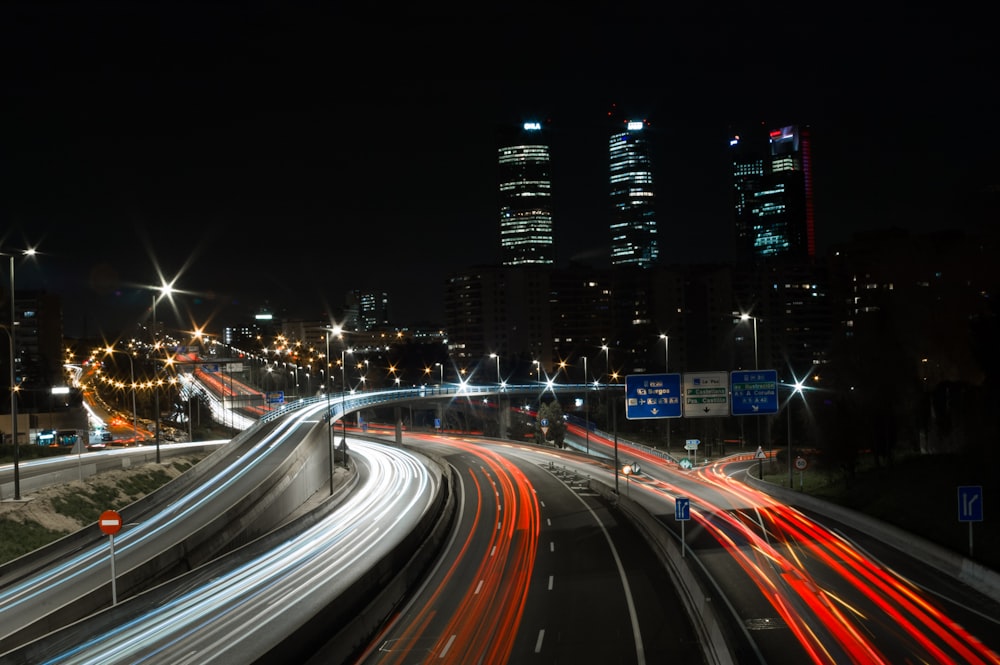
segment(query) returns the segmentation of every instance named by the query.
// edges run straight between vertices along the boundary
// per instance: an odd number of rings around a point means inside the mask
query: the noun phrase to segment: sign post
[[[984,517],[983,502],[984,504],[982,486],[958,486],[958,520],[969,523],[969,557],[973,558],[973,522],[982,522]]]
[[[795,468],[799,470],[800,478],[800,491],[803,491],[803,474],[804,470],[808,467],[808,463],[806,459],[800,456],[797,456],[794,462]]]
[[[700,444],[700,439],[687,439],[684,446],[685,450],[690,451],[694,453],[694,465],[697,465],[697,451]]]
[[[682,558],[684,558],[686,549],[685,534],[685,525],[686,521],[690,520],[690,499],[685,497],[677,497],[675,500],[675,520],[681,522],[681,544]]]
[[[100,530],[109,536],[110,550],[111,574],[111,584],[113,605],[117,604],[115,562],[114,543],[114,535],[122,528],[122,519],[120,514],[113,510],[106,510],[101,515],[98,522]]]
[[[759,479],[763,481],[763,460],[767,457],[763,450],[761,445],[759,445],[755,454],[754,458],[758,460],[759,475]]]

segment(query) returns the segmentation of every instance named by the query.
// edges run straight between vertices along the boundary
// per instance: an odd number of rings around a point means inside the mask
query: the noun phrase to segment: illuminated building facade
[[[816,252],[813,207],[813,192],[810,133],[806,126],[789,125],[765,132],[763,130],[745,135],[733,135],[730,139],[733,206],[738,254],[742,260],[809,262],[814,261]]]
[[[611,233],[610,256],[612,266],[632,266],[647,268],[654,266],[657,262],[659,250],[655,209],[655,197],[646,122],[642,121],[627,121],[624,128],[613,129],[609,142],[610,174],[609,173],[611,216],[610,229]]]
[[[526,122],[516,130],[502,129],[498,154],[499,175],[501,263],[506,266],[521,265],[549,265],[554,263],[553,225],[550,151],[540,122]]]

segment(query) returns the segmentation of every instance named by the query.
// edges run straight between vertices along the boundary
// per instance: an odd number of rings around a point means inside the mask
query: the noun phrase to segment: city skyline
[[[319,30],[289,12],[270,33],[254,25],[263,10],[198,14],[204,28],[195,30],[185,12],[135,8],[114,17],[97,5],[47,14],[24,4],[7,25],[22,28],[6,42],[21,54],[3,113],[15,131],[3,163],[10,192],[2,233],[3,252],[38,244],[37,266],[18,267],[18,288],[44,288],[64,296],[66,334],[95,335],[143,319],[151,285],[173,277],[200,312],[251,312],[264,305],[306,318],[341,309],[348,290],[387,291],[395,321],[441,321],[443,278],[452,268],[500,262],[495,127],[528,118],[551,119],[555,251],[558,261],[605,262],[608,249],[606,113],[613,103],[650,122],[662,263],[720,262],[731,259],[733,230],[726,153],[730,127],[755,122],[809,125],[814,139],[819,254],[858,231],[901,227],[920,232],[969,224],[963,216],[971,197],[997,181],[986,84],[977,80],[975,62],[995,50],[976,37],[926,22],[901,27],[893,42],[855,44],[850,61],[830,43],[814,39],[807,57],[736,59],[736,44],[691,38],[675,42],[706,61],[683,69],[644,43],[641,76],[624,81],[598,53],[581,52],[573,67],[558,59],[546,78],[496,76],[497,53],[474,75],[416,73],[446,48],[443,42],[379,81],[366,79],[367,66],[321,86],[336,56],[310,41]],[[967,127],[983,128],[974,142],[963,134]],[[800,46],[808,42],[806,30],[793,39]]]

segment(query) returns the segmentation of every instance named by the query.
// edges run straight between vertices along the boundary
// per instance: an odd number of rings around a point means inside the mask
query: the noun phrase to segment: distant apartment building
[[[17,290],[13,311],[15,319],[13,354],[10,347],[11,335],[0,335],[0,362],[4,367],[4,377],[11,376],[9,363],[12,356],[14,362],[13,375],[18,386],[18,408],[20,413],[46,412],[66,407],[66,398],[54,397],[52,388],[66,388],[67,381],[64,371],[62,317],[61,303],[58,295],[43,291]],[[8,401],[0,401],[0,408],[5,413],[10,413]],[[75,401],[79,401],[79,393],[70,397]]]

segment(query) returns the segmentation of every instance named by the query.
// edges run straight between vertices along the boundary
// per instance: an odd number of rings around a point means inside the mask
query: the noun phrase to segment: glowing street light
[[[154,360],[154,393],[154,409],[156,460],[157,465],[161,462],[160,447],[160,418],[159,395],[159,382],[157,376],[158,370]],[[158,299],[158,294],[154,293],[152,297],[152,324],[153,346],[154,352],[158,351],[159,347],[157,336],[157,330],[156,307]],[[171,289],[170,285],[165,284],[158,289],[160,296],[169,296]]]
[[[669,336],[666,334],[660,334],[660,339],[664,340],[665,348],[664,346],[665,354],[665,364],[664,369],[665,373],[669,371]]]
[[[17,324],[16,313],[15,276],[14,254],[0,253],[0,256],[9,256],[10,298],[10,326],[7,330],[10,344],[9,353],[10,370],[9,375],[10,380],[11,426],[13,453],[14,500],[20,500],[19,447],[17,428],[17,395],[18,387],[16,379],[15,362],[15,355],[16,337],[15,328]],[[35,254],[33,249],[24,250],[23,255],[30,256]]]
[[[788,458],[788,471],[789,489],[793,489],[793,469],[794,465],[792,455],[793,446],[792,445],[791,412],[791,407],[792,399],[795,394],[802,394],[803,384],[801,381],[797,380],[790,386],[792,390],[786,403],[787,415]]]
[[[585,431],[586,451],[589,456],[589,397],[585,391],[584,395],[585,417]],[[584,369],[584,382],[585,386],[589,385],[589,377],[587,363],[588,360],[586,356],[582,356]]]
[[[752,320],[753,327],[754,351],[754,368],[755,370],[759,369],[758,360],[758,345],[757,322],[757,317],[751,315],[747,313],[742,313],[739,320],[744,321]],[[757,438],[756,444],[761,445],[760,422],[760,418],[756,418]]]
[[[746,313],[740,315],[741,321],[745,321],[752,320],[753,325],[754,347],[754,368],[759,370],[758,361],[758,346],[757,323],[757,317],[751,315]]]
[[[351,348],[341,349],[341,365],[343,389],[341,395],[341,404],[342,440],[341,445],[343,450],[346,450],[346,394],[347,390],[346,375],[346,364],[345,354],[354,352]]]
[[[669,373],[669,335],[665,334],[660,334],[660,338],[664,340],[665,365],[664,368],[665,373]],[[666,422],[667,436],[667,450],[671,450],[671,432],[672,428],[669,418]]]
[[[503,384],[500,373],[500,358],[499,354],[495,353],[490,353],[490,357],[496,359],[496,369],[497,383],[502,386]]]
[[[331,401],[330,370],[332,364],[330,360],[330,337],[334,330],[332,327],[324,328],[325,333],[326,349],[325,362],[326,360],[326,370],[324,376],[327,407],[327,423],[329,450],[330,454],[329,459],[330,485],[329,492],[332,497],[334,490],[334,485],[335,455],[333,437],[333,430]]]

